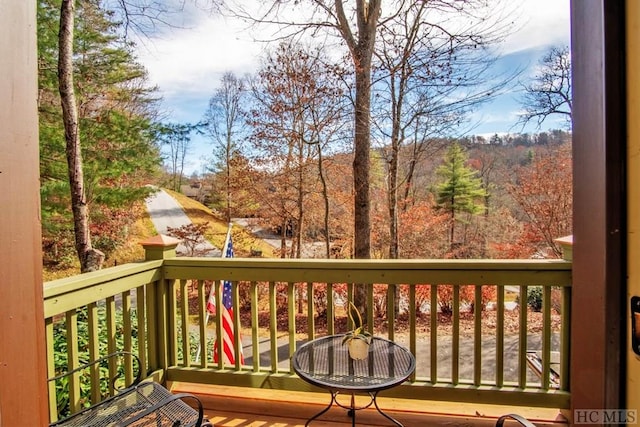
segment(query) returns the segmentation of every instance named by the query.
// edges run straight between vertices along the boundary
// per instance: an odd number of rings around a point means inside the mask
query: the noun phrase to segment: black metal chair
[[[50,382],[62,380],[81,371],[98,368],[101,364],[116,363],[118,358],[129,357],[136,361],[137,368],[135,377],[130,384],[116,390],[114,395],[50,424],[50,427],[132,426],[148,426],[197,427],[214,426],[204,418],[203,405],[197,397],[187,393],[173,394],[160,384],[150,381],[141,381],[141,363],[137,356],[129,352],[115,352],[63,374],[50,379]],[[116,374],[110,381],[110,385],[114,388],[120,375]]]
[[[496,423],[496,427],[503,427],[504,423],[509,419],[515,420],[516,421],[523,426],[528,427],[536,427],[536,426],[525,418],[519,415],[515,414],[509,414],[501,416]]]

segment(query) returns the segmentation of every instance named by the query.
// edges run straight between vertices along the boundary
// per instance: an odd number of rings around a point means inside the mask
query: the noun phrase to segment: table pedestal
[[[371,399],[367,405],[357,407],[355,404],[355,393],[351,394],[350,402],[349,406],[343,404],[338,401],[337,398],[339,391],[331,391],[331,400],[328,406],[310,418],[305,424],[306,427],[315,419],[327,412],[331,408],[334,403],[343,408],[348,410],[348,414],[352,419],[352,426],[355,427],[356,423],[356,411],[369,408],[373,404],[379,413],[399,427],[405,427],[401,423],[383,411],[377,404],[377,392],[372,392],[368,393]]]

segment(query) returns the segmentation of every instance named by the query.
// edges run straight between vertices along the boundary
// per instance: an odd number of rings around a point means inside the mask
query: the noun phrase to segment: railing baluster
[[[252,348],[253,372],[259,372],[260,368],[259,329],[259,322],[258,309],[259,299],[258,297],[259,293],[258,282],[252,281],[250,285],[251,310]]]
[[[147,352],[148,346],[146,327],[146,295],[145,286],[141,286],[136,289],[136,303],[137,325],[138,356],[141,364],[140,368],[142,372],[147,372],[148,366]]]
[[[372,334],[374,333],[374,284],[365,284],[366,288],[366,307],[368,307],[366,311],[366,323],[368,331]]]
[[[278,368],[278,350],[277,333],[278,329],[277,314],[276,284],[273,282],[269,282],[269,302],[270,324],[270,350],[271,368],[271,372],[277,372]]]
[[[571,304],[571,297],[572,289],[569,287],[562,287],[561,327],[560,362],[560,390],[569,390],[570,372],[569,368],[570,356],[569,352],[570,334]]]
[[[92,361],[97,359],[101,356],[99,349],[100,342],[99,333],[99,316],[98,307],[96,303],[87,304],[88,340],[89,359]],[[93,365],[89,370],[91,384],[99,384],[99,365]],[[91,402],[96,403],[101,400],[100,387],[91,386]]]
[[[388,339],[393,341],[395,337],[395,318],[396,314],[395,310],[396,294],[396,284],[389,284],[387,288],[387,303],[386,312],[388,327]]]
[[[550,386],[551,338],[551,286],[544,286],[542,299],[543,305],[543,325],[542,348],[542,357],[541,355],[543,366],[542,373],[541,386],[543,390],[548,390]]]
[[[220,280],[216,279],[213,283],[214,288],[215,292],[216,308],[216,312],[215,316],[216,322],[216,337],[223,337],[222,318],[223,285]],[[217,365],[217,369],[222,369],[224,365],[224,357],[221,357],[224,351],[223,346],[223,339],[216,339],[214,342],[214,354],[219,354]]]
[[[147,346],[148,350],[148,366],[149,370],[158,369],[160,362],[160,356],[159,352],[160,344],[160,326],[158,323],[158,319],[159,315],[157,305],[159,280],[148,285],[145,293],[145,297],[147,312],[147,320],[148,342]]]
[[[133,348],[132,335],[133,337],[133,329],[131,315],[131,291],[126,291],[121,294],[122,302],[123,335],[123,350],[131,352]],[[128,384],[132,382],[134,376],[131,358],[128,357],[124,360],[128,363],[125,363],[125,380]]]
[[[295,292],[296,284],[291,282],[287,282],[288,302],[288,324],[289,340],[288,338],[289,356],[291,356],[295,352],[296,346],[296,301]],[[290,359],[290,363],[291,365],[291,357]],[[292,369],[290,365],[290,371]]]
[[[519,371],[518,380],[518,386],[521,388],[527,388],[527,364],[526,360],[527,342],[528,329],[527,322],[527,293],[528,287],[523,285],[519,286],[519,331],[518,354],[518,367]]]
[[[235,340],[234,341],[234,351],[235,367],[236,371],[241,370],[242,364],[242,359],[239,355],[243,354],[243,346],[241,330],[240,315],[239,283],[236,280],[232,282],[231,292],[233,312],[233,316],[232,320],[234,331]]]
[[[348,301],[354,301],[355,284],[353,283],[348,283],[347,286],[347,301],[345,301],[344,307],[345,311],[345,315],[347,315],[348,311]],[[352,330],[354,327],[353,322],[347,317],[347,330]],[[340,331],[343,332],[347,332],[345,331]]]
[[[186,367],[191,366],[191,358],[189,324],[188,320],[189,310],[188,300],[189,288],[188,290],[189,284],[186,279],[181,279],[179,282],[179,286],[180,298],[178,302],[180,316],[181,338],[182,344],[181,348],[182,352],[182,365]],[[177,360],[177,353],[176,355],[176,362]]]
[[[175,365],[178,364],[178,306],[179,302],[177,299],[178,290],[183,280],[170,280],[167,287],[168,293],[168,309],[167,316],[168,326],[166,331],[168,335],[167,339],[169,344],[168,349],[168,355],[167,366]]]
[[[453,302],[452,325],[452,383],[456,386],[459,382],[459,370],[460,348],[460,285],[453,285]]]
[[[107,350],[109,354],[118,350],[117,339],[116,309],[115,297],[111,296],[105,299],[106,311],[107,343]],[[117,367],[114,359],[109,359],[109,372],[110,378],[115,378]],[[115,394],[115,389],[114,384],[110,383],[109,386],[109,395],[111,396]]]
[[[430,381],[433,385],[437,383],[437,358],[438,354],[437,349],[437,325],[438,317],[437,319],[438,305],[438,286],[451,286],[449,285],[431,285],[430,306]]]
[[[474,385],[479,386],[482,381],[482,322],[481,324],[482,316],[482,285],[476,284],[474,287],[474,351]]]
[[[47,355],[47,368],[48,378],[56,377],[55,360],[55,353],[54,346],[55,338],[53,317],[49,317],[45,319],[45,328]],[[48,388],[49,416],[51,422],[58,421],[58,413],[57,408],[58,404],[56,392],[56,385],[54,381],[48,381]]]
[[[195,280],[198,294],[197,296],[198,300],[199,338],[199,353],[198,357],[201,368],[206,368],[208,360],[209,351],[208,350],[207,333],[209,313],[207,307],[206,280]]]
[[[307,331],[308,339],[311,340],[315,339],[315,318],[314,311],[315,313],[314,300],[314,282],[307,282],[307,290],[306,288],[307,296],[307,325],[308,323]]]
[[[497,387],[502,387],[504,384],[504,326],[505,304],[505,287],[501,285],[496,285],[496,295],[497,299],[496,304],[496,375],[495,379]]]
[[[67,348],[67,368],[69,372],[79,366],[78,347],[77,348],[78,340],[77,310],[74,309],[66,312],[65,320],[66,338],[68,343]],[[73,413],[79,411],[81,398],[80,391],[80,373],[75,373],[69,377],[69,395],[70,409]]]
[[[416,292],[416,286],[417,285],[413,284],[408,285],[409,313],[409,322],[410,326],[409,337],[409,348],[414,357],[417,355],[417,332],[416,328],[417,320]],[[411,381],[415,381],[416,377],[415,369],[411,376]]]
[[[334,310],[335,305],[334,290],[333,283],[326,283],[327,295],[327,334],[331,335],[335,334],[335,308]]]

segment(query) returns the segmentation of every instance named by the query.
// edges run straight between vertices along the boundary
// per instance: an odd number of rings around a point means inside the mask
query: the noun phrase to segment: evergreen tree
[[[73,77],[77,108],[83,166],[85,202],[88,208],[88,227],[93,246],[108,255],[119,243],[127,238],[128,225],[135,219],[135,208],[151,191],[145,185],[159,169],[161,158],[152,136],[151,127],[155,113],[153,89],[146,84],[146,70],[134,60],[131,45],[122,38],[110,12],[102,9],[98,0],[88,0],[78,3],[75,13],[73,56]],[[43,242],[45,252],[56,264],[71,261],[74,247],[74,223],[69,211],[71,206],[69,177],[65,149],[66,145],[58,83],[58,36],[61,0],[39,0],[38,5],[39,104],[40,119],[41,175]],[[83,271],[82,256],[78,253]]]
[[[468,157],[464,148],[457,143],[453,143],[449,148],[442,163],[435,172],[443,179],[436,187],[436,201],[439,208],[447,212],[450,218],[449,237],[450,246],[452,250],[456,247],[455,234],[455,228],[456,222],[465,222],[466,218],[460,214],[476,215],[484,211],[483,201],[487,191],[483,188],[481,179],[477,176],[477,172],[466,165]]]

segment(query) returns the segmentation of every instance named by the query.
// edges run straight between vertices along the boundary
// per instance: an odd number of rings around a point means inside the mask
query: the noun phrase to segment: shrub
[[[66,326],[64,322],[55,322],[54,327],[54,362],[56,375],[66,372],[68,368],[67,359],[67,348],[68,344]],[[89,326],[87,309],[78,309],[77,318],[78,338],[77,343],[79,364],[85,364],[90,361],[89,352]],[[69,412],[69,386],[68,379],[56,381],[56,395],[58,406],[58,412],[60,416],[67,416]],[[108,340],[106,322],[106,311],[104,307],[98,307],[99,354],[104,355],[108,353]],[[80,386],[82,407],[90,406],[90,393],[91,389],[89,371],[81,372]],[[116,310],[116,327],[115,336],[117,349],[121,351],[124,347],[124,334],[122,314],[122,310]],[[100,392],[103,399],[109,395],[109,382],[106,378],[108,371],[107,362],[99,367],[102,373],[100,383]],[[130,312],[132,328],[132,342],[133,352],[137,351],[138,342],[137,337],[137,316],[135,310]],[[123,366],[119,366],[120,373],[123,373]]]
[[[539,312],[542,310],[543,300],[543,287],[539,286],[528,287],[527,294],[527,303],[530,308],[535,312]]]

